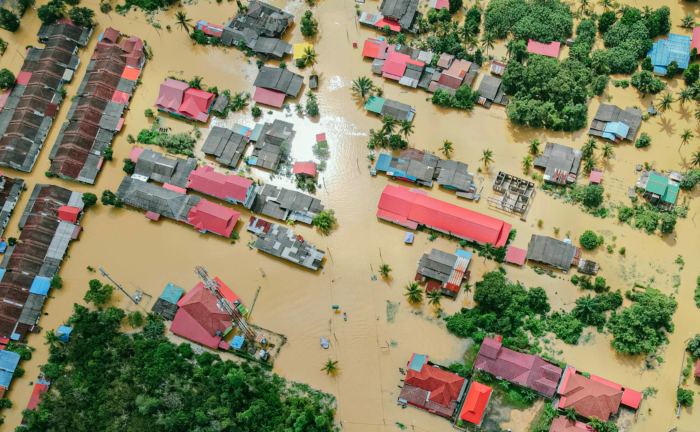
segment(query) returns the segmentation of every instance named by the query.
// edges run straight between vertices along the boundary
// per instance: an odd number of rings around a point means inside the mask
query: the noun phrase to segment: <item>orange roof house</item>
[[[428,364],[428,356],[414,354],[409,363],[407,375],[399,397],[400,402],[425,410],[443,417],[450,418],[457,407],[457,403],[465,389],[466,385],[466,379]]]
[[[490,387],[474,381],[471,385],[460,414],[460,419],[478,425],[480,425],[483,419],[484,414],[492,393],[492,388]]]
[[[218,306],[216,297],[204,288],[204,284],[200,282],[189,292],[176,303],[179,307],[170,329],[172,333],[210,347],[216,349],[222,337],[232,326],[230,315]],[[233,294],[225,285],[220,284],[219,290],[225,299],[229,299]]]
[[[587,418],[592,417],[596,417],[606,422],[610,416],[618,412],[623,396],[623,389],[613,387],[605,383],[587,378],[582,375],[576,374],[572,368],[567,368],[564,379],[559,392],[561,396],[559,407],[563,409],[574,407],[580,415]]]
[[[582,422],[576,421],[572,422],[562,415],[559,417],[554,419],[550,427],[549,432],[594,432],[591,427]]]

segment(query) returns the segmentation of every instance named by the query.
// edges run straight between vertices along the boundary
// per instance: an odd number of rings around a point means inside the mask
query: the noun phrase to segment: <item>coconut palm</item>
[[[700,150],[692,154],[690,163],[694,166],[699,166],[700,164]]]
[[[584,165],[584,169],[588,172],[592,171],[596,167],[596,163],[595,159],[591,156],[586,159]]]
[[[493,257],[496,249],[491,243],[486,243],[483,247],[479,252],[479,256],[484,256],[485,260]]]
[[[533,159],[531,155],[528,155],[523,158],[523,162],[522,162],[524,170],[526,173],[529,172],[530,169],[532,165]]]
[[[338,361],[333,361],[329,358],[328,360],[321,369],[321,371],[325,371],[328,375],[332,375],[336,373],[338,368]]]
[[[197,75],[195,75],[192,80],[188,81],[188,86],[194,89],[202,90],[202,84],[203,78]]]
[[[429,30],[430,26],[430,24],[427,19],[423,18],[418,18],[417,21],[418,29],[418,33],[421,34],[425,33]]]
[[[426,296],[429,299],[428,304],[437,306],[439,307],[440,305],[441,297],[439,292],[440,291],[436,289],[427,293]]]
[[[576,410],[573,406],[564,410],[564,415],[566,419],[571,421],[574,422],[577,420],[577,412]]]
[[[624,5],[620,5],[617,9],[617,14],[621,17],[632,8],[628,5],[622,4]]]
[[[439,32],[442,37],[446,37],[450,32],[452,30],[452,26],[450,22],[441,22],[439,26]]]
[[[698,107],[696,107],[694,116],[696,120],[696,121],[700,122],[700,106]]]
[[[46,341],[43,345],[49,345],[53,347],[57,345],[62,345],[65,343],[59,339],[64,333],[62,332],[58,333],[53,330],[49,330],[51,331],[45,331],[44,338],[45,336]]]
[[[418,303],[422,302],[423,298],[423,290],[419,288],[418,282],[412,282],[405,286],[406,291],[407,292],[403,294],[406,296],[409,303]]]
[[[581,4],[580,11],[582,14],[585,9],[585,8],[589,6],[589,0],[580,0],[580,6]]]
[[[599,5],[603,6],[604,10],[606,11],[612,8],[613,8],[614,4],[613,0],[599,0],[598,3]]]
[[[674,101],[672,94],[669,92],[665,92],[661,97],[661,99],[657,102],[654,103],[659,111],[664,112],[669,108],[670,108],[672,104]]]
[[[176,25],[187,32],[188,36],[190,33],[190,27],[192,27],[191,20],[193,19],[187,18],[186,12],[178,11],[175,16],[176,20]]]
[[[524,390],[524,394],[523,396],[526,401],[530,402],[534,401],[537,396],[537,394],[534,390],[530,389],[526,389]]]
[[[352,90],[353,94],[361,96],[363,99],[367,96],[371,94],[375,87],[371,79],[366,77],[360,77],[352,81],[351,92]]]
[[[443,153],[447,159],[449,159],[451,154],[453,151],[453,146],[452,148],[453,143],[448,140],[444,140],[442,147],[440,149]]]
[[[694,99],[694,92],[692,88],[686,87],[678,93],[678,97],[677,101],[680,103],[681,107],[684,107],[684,104]]]
[[[399,132],[408,140],[409,135],[411,135],[414,131],[413,132],[414,127],[412,123],[408,120],[404,120],[400,123],[400,127]]]
[[[695,19],[693,14],[692,13],[688,13],[685,17],[682,18],[682,27],[687,28],[694,28],[695,26]]]
[[[385,264],[381,264],[379,268],[379,272],[383,278],[388,278],[389,274],[392,270],[389,265]]]
[[[390,115],[386,115],[382,117],[382,124],[383,122],[382,132],[386,135],[393,135],[395,130],[398,125],[398,121],[392,116]]]
[[[485,48],[486,54],[487,58],[488,57],[489,49],[494,49],[495,37],[491,31],[486,31],[483,35],[481,39],[481,43],[483,48]]]
[[[532,156],[537,156],[539,153],[539,147],[542,143],[536,138],[530,140],[529,149],[530,154],[534,155]]]
[[[602,156],[607,159],[609,159],[614,153],[614,149],[612,145],[613,144],[607,143],[603,148],[603,152]]]
[[[694,134],[688,129],[686,129],[681,135],[681,146],[688,143],[694,136]],[[680,146],[679,149],[680,151]]]
[[[483,152],[483,157],[479,159],[481,160],[479,161],[483,161],[485,166],[487,166],[491,163],[494,162],[492,150],[488,149],[484,149]]]
[[[467,298],[468,296],[468,292],[469,294],[472,290],[472,285],[468,283],[464,283],[466,284],[463,284],[464,289],[467,294]]]
[[[591,298],[590,294],[585,297],[581,297],[576,300],[576,306],[572,309],[572,314],[582,322],[585,323],[590,323],[595,321],[595,317],[600,313],[599,300],[596,298]]]
[[[468,42],[472,40],[477,34],[478,30],[478,26],[472,21],[465,21],[463,26],[459,28],[458,33],[464,42],[467,47]]]
[[[301,57],[303,61],[305,66],[311,66],[313,70],[314,65],[317,64],[317,59],[318,55],[315,51],[313,47],[311,47],[307,46],[304,50],[302,57]]]
[[[597,149],[597,140],[594,138],[589,138],[589,139],[582,147],[582,152],[584,156],[584,157],[592,155],[594,150]]]

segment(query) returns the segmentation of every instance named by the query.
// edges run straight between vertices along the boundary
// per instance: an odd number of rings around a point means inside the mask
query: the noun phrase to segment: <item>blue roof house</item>
[[[660,39],[652,45],[652,49],[648,53],[654,67],[654,73],[664,75],[667,73],[667,67],[672,61],[676,61],[680,69],[687,69],[690,59],[690,48],[692,39],[691,37],[674,34],[669,34],[669,39]]]
[[[4,350],[0,352],[0,369],[8,372],[12,374],[15,370],[18,364],[20,359],[20,355],[10,351]]]
[[[70,333],[72,332],[73,328],[71,327],[61,325],[56,332],[57,336],[58,334],[58,339],[63,342],[69,342]]]
[[[4,387],[5,389],[9,389],[10,384],[13,377],[12,373],[0,370],[0,387]]]
[[[621,122],[608,122],[605,126],[602,136],[603,138],[614,142],[618,142],[623,139],[625,139],[629,131],[629,126]]]
[[[185,290],[182,288],[171,283],[167,283],[166,287],[160,297],[162,299],[173,304],[177,304]]]

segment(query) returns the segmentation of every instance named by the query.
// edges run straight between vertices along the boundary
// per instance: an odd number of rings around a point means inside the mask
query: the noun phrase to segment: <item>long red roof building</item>
[[[429,197],[423,194],[402,186],[387,185],[382,193],[378,206],[377,217],[384,220],[415,230],[420,225],[463,239],[481,244],[491,243],[495,247],[505,246],[513,226],[498,219]]]

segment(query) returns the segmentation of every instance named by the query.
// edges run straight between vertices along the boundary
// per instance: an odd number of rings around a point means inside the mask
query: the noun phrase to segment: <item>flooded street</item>
[[[477,107],[470,113],[433,106],[423,90],[411,90],[371,74],[369,61],[361,57],[362,42],[377,33],[357,26],[354,1],[323,0],[312,10],[320,24],[318,36],[308,39],[315,44],[318,60],[320,118],[299,118],[294,109],[263,114],[260,121],[285,120],[296,125],[290,156],[298,161],[311,160],[316,133],[326,133],[331,153],[315,196],[338,217],[338,228],[327,237],[305,224],[294,225],[294,232],[327,253],[322,271],[314,273],[245,246],[255,237],[244,230],[251,213],[240,205],[233,207],[243,214],[235,229],[241,236],[237,243],[170,220],[148,221],[141,212],[98,205],[85,212],[80,240],[71,244],[60,272],[65,287],[52,291],[39,324],[45,330],[58,328],[71,313],[73,303],[81,303],[90,279],[104,279],[86,268],[101,266],[130,293],[139,288],[148,293],[137,307],[119,291],[113,293],[111,305],[147,313],[168,282],[189,290],[198,283],[193,266],[204,266],[250,305],[260,286],[251,321],[288,337],[275,362],[274,373],[335,395],[338,401],[337,419],[346,431],[396,431],[398,423],[428,432],[453,430],[446,420],[412,409],[401,409],[396,402],[404,376],[399,372],[414,352],[425,354],[435,363],[446,365],[460,360],[471,341],[453,336],[426,301],[417,308],[406,303],[403,286],[414,278],[419,258],[433,248],[452,253],[458,243],[441,238],[429,243],[427,233],[418,231],[414,245],[403,245],[405,229],[376,219],[378,197],[387,184],[410,186],[381,175],[370,177],[367,156],[368,130],[382,125],[350,92],[351,80],[366,75],[384,89],[384,97],[415,106],[414,133],[407,139],[413,148],[435,152],[446,138],[454,143],[453,159],[466,163],[486,197],[499,170],[523,177],[521,162],[533,137],[578,148],[588,139],[587,128],[572,134],[511,126],[502,107]],[[589,228],[617,247],[609,255],[603,246],[582,255],[601,264],[601,273],[613,290],[627,291],[637,282],[676,296],[678,303],[670,343],[659,350],[664,362],[647,371],[645,357],[616,355],[607,336],[587,327],[577,346],[552,341],[557,359],[639,391],[654,386],[659,394],[642,402],[637,420],[628,431],[662,432],[677,426],[679,432],[699,430],[691,407],[676,418],[675,394],[686,340],[700,331],[693,293],[700,268],[698,257],[700,190],[682,192],[677,203],[689,202],[688,219],[679,219],[674,235],[650,235],[619,222],[615,211],[605,220],[537,191],[526,221],[490,208],[486,199],[475,202],[458,199],[453,192],[434,185],[429,196],[504,220],[518,230],[513,245],[525,249],[532,234],[552,235],[558,227],[560,240],[569,231],[574,243]],[[188,80],[198,74],[206,85],[238,92],[252,92],[257,67],[237,49],[194,46],[186,33],[175,26],[174,12],[184,10],[193,23],[200,19],[222,25],[237,12],[236,3],[197,2],[154,15],[162,30],[151,26],[143,12],[96,14],[100,23],[87,46],[78,52],[82,62],[72,83],[66,87],[68,98],[75,94],[100,33],[109,26],[144,39],[153,51],[153,59],[147,62],[126,115],[125,125],[113,142],[114,160],[105,164],[94,186],[47,178],[48,156],[71,103],[63,103],[31,175],[6,169],[4,175],[23,178],[28,184],[5,231],[5,237],[19,237],[17,224],[35,183],[51,183],[79,192],[116,191],[123,177],[122,162],[132,148],[125,138],[150,125],[143,111],[153,106],[161,82],[171,74]],[[641,125],[641,131],[652,136],[652,146],[639,150],[630,142],[615,145],[615,156],[607,162],[597,153],[608,203],[630,205],[626,190],[636,182],[635,166],[647,162],[659,170],[687,170],[691,153],[698,150],[700,132],[694,119],[694,104],[673,108]],[[15,407],[4,410],[5,422],[0,431],[11,431],[19,424],[41,366],[49,356],[43,334],[29,334],[27,343],[36,349],[31,360],[22,362],[26,375],[13,381],[8,395]],[[552,308],[570,311],[582,291],[568,281],[573,272],[554,278],[536,274],[531,268],[506,265],[508,279],[547,290]],[[37,45],[36,35],[40,25],[35,10],[29,10],[15,34],[0,29],[0,36],[10,44],[0,66],[18,74],[26,45]],[[641,99],[635,88],[615,88],[611,81],[606,92],[589,103],[589,124],[601,101],[647,110],[654,96]],[[301,1],[271,3],[297,16],[295,24],[284,38],[291,43],[303,42],[298,23],[307,6]],[[201,129],[200,147],[211,125],[254,124],[249,107],[222,120],[214,118]],[[686,13],[700,10],[698,3],[670,3],[673,32],[690,36],[690,31],[676,26]],[[472,306],[472,293],[461,292],[455,302],[443,297],[441,308],[447,315]],[[499,265],[475,256],[470,268],[472,284]],[[524,413],[501,425],[516,431],[525,431],[533,413]],[[483,149],[492,149],[494,162],[488,171],[477,173]],[[340,373],[334,379],[320,370],[329,357],[339,362]],[[192,132],[192,124],[169,117],[166,124],[176,132]],[[692,129],[697,137],[679,149],[681,131]],[[630,1],[632,7],[661,7],[662,1]],[[381,3],[375,0],[360,4],[360,11],[374,12]],[[377,273],[382,262],[393,268],[386,282]],[[680,77],[667,86],[676,93],[685,85]],[[270,174],[253,168],[252,177],[267,181]],[[311,67],[299,72],[288,59],[289,69],[309,78]],[[319,346],[320,336],[332,341],[328,351]],[[81,5],[99,11],[98,1],[83,1]],[[686,260],[683,270],[674,262],[679,254]],[[494,56],[506,55],[504,46],[498,45]],[[287,179],[277,178],[272,183],[292,185]],[[698,393],[700,385],[691,382],[689,389]],[[333,314],[332,305],[339,305],[341,314]],[[624,257],[616,251],[625,246]]]

